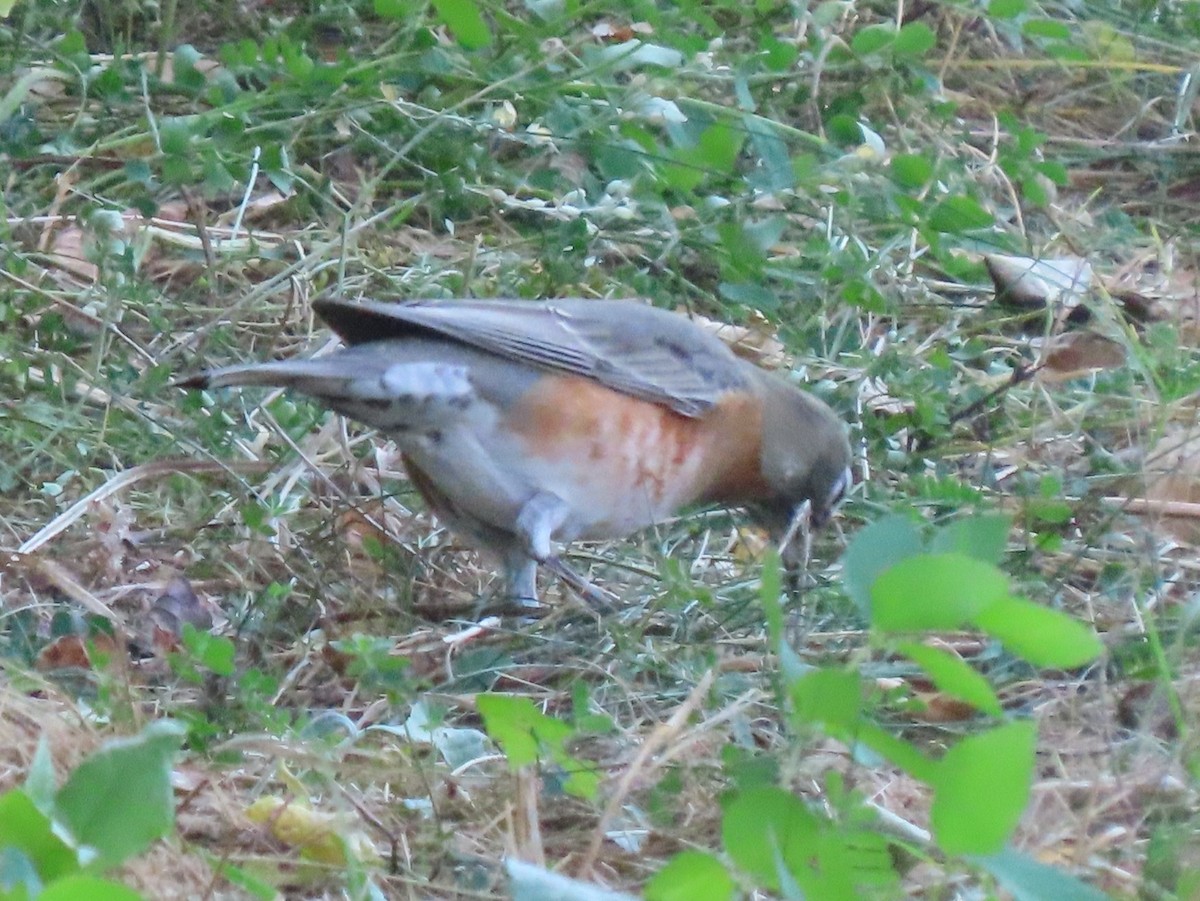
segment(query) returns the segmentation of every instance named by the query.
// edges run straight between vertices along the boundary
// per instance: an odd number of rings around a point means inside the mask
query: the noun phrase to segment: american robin
[[[322,299],[313,308],[348,346],[325,357],[235,366],[205,372],[180,382],[186,387],[283,386],[392,436],[402,451],[410,477],[433,511],[472,544],[501,555],[511,598],[535,605],[537,562],[556,564],[552,543],[623,537],[695,504],[743,505],[778,540],[806,509],[813,524],[823,524],[850,485],[850,450],[843,423],[823,401],[736,356],[724,343],[685,317],[631,301],[567,300],[536,302],[502,300],[390,303]]]

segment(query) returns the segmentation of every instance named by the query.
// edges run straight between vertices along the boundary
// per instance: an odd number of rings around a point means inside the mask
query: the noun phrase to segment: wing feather
[[[678,315],[632,301],[596,301],[569,299],[541,302],[506,300],[389,303],[324,299],[314,302],[315,310],[348,345],[432,333],[498,356],[548,370],[569,373],[589,378],[617,391],[664,406],[691,417],[703,416],[725,393],[747,387],[749,364],[736,357],[723,342]]]

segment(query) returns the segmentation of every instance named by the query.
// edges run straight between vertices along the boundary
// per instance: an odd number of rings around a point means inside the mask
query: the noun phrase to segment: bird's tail
[[[292,360],[236,365],[203,371],[178,379],[171,384],[177,388],[216,389],[230,387],[283,387],[318,396],[325,395],[338,384],[359,378],[364,374],[362,367],[350,365],[340,354],[325,358]]]

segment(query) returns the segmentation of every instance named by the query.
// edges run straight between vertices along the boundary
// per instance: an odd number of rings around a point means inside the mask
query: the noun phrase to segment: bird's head
[[[798,528],[819,527],[827,522],[851,486],[851,451],[844,423],[826,403],[797,387],[774,376],[764,376],[770,379],[764,411],[761,467],[763,476],[772,494],[753,508],[757,519],[780,545],[785,564],[800,549],[791,547],[800,543],[794,540]]]

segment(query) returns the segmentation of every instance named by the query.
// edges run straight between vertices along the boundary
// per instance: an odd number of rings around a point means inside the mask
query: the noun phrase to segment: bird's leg
[[[516,607],[524,611],[538,610],[542,606],[538,598],[536,582],[537,563],[523,549],[513,548],[504,553],[504,565],[506,577],[506,589],[508,601]]]
[[[526,546],[529,556],[547,568],[583,598],[588,604],[601,611],[608,611],[614,609],[613,601],[585,578],[572,569],[552,552],[551,540],[553,535],[568,519],[572,511],[570,506],[556,495],[549,492],[537,492],[522,507],[517,517],[516,528],[518,535]]]
[[[536,492],[524,504],[519,511],[516,522],[516,531],[518,536],[525,545],[528,555],[536,561],[543,562],[552,556],[551,540],[553,535],[566,521],[572,512],[570,506],[555,494],[548,492]]]

